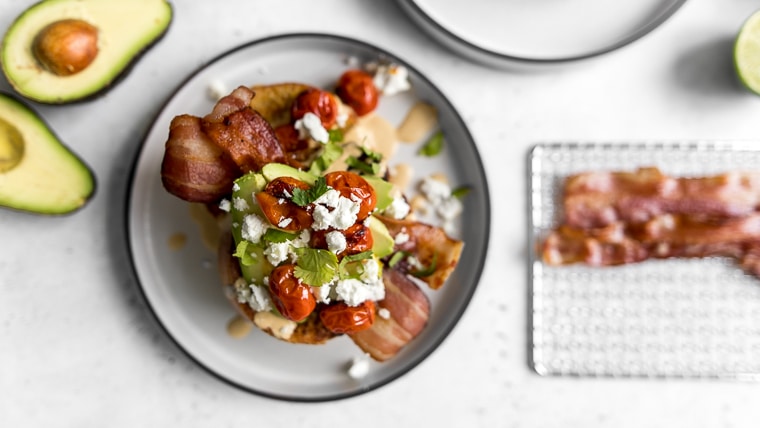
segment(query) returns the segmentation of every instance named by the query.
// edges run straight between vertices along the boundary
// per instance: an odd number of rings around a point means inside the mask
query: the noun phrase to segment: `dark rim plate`
[[[273,398],[297,401],[321,401],[345,398],[371,391],[400,377],[422,362],[441,344],[460,319],[475,291],[484,266],[489,241],[490,203],[485,173],[474,141],[462,119],[440,90],[410,64],[384,50],[364,42],[339,36],[320,34],[287,34],[254,41],[225,52],[191,74],[167,101],[155,119],[134,162],[129,183],[126,224],[129,250],[135,274],[146,302],[165,331],[187,355],[215,376],[246,391]],[[447,173],[452,183],[471,186],[459,227],[466,248],[458,268],[444,287],[437,291],[425,290],[431,301],[431,318],[425,331],[393,359],[384,363],[371,362],[370,374],[360,380],[351,379],[346,372],[350,360],[362,353],[348,338],[342,337],[320,346],[293,345],[273,339],[257,330],[244,339],[232,339],[224,329],[234,313],[219,287],[214,252],[203,244],[186,203],[168,194],[160,183],[160,166],[169,123],[174,116],[185,113],[202,115],[211,110],[214,102],[207,94],[210,84],[222,84],[230,90],[237,86],[294,81],[329,87],[346,68],[349,58],[361,61],[384,59],[404,65],[409,69],[413,91],[382,99],[378,113],[397,125],[414,102],[424,100],[436,106],[448,142],[443,154],[435,158],[422,159],[400,149],[394,161],[411,163],[418,177],[438,170]],[[185,246],[178,250],[170,248],[169,239],[179,233],[188,238]]]

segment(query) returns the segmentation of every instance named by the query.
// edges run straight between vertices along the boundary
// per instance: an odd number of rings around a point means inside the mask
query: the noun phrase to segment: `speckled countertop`
[[[175,18],[166,37],[146,54],[126,78],[105,96],[92,102],[62,107],[34,105],[61,138],[93,168],[99,182],[96,197],[81,211],[67,217],[47,218],[0,210],[0,427],[264,426],[272,427],[405,426],[561,427],[750,427],[760,421],[759,385],[753,382],[541,377],[529,366],[529,292],[527,255],[527,152],[534,143],[545,141],[760,140],[760,99],[741,89],[732,72],[731,45],[736,30],[758,5],[754,0],[692,0],[656,31],[619,51],[569,67],[523,72],[502,71],[474,64],[447,51],[421,32],[394,3],[366,1],[244,1],[202,2],[174,0]],[[229,48],[260,37],[302,31],[337,33],[369,41],[408,60],[437,84],[463,116],[477,142],[491,187],[493,221],[489,253],[480,285],[458,326],[435,352],[407,375],[370,393],[336,402],[305,404],[273,400],[243,392],[207,374],[174,345],[150,314],[133,277],[125,243],[124,210],[129,168],[142,137],[163,102],[192,70]],[[5,28],[31,1],[0,2],[0,28]],[[6,81],[0,80],[0,90],[10,88]]]

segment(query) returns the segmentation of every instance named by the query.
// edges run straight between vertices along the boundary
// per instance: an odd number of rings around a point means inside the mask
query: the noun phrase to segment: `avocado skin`
[[[84,187],[78,192],[73,192],[76,196],[73,200],[60,205],[48,205],[43,201],[17,203],[9,199],[8,193],[29,193],[27,186],[36,188],[40,183],[31,184],[27,181],[9,180],[11,184],[4,180],[3,174],[13,174],[17,169],[24,168],[29,169],[39,165],[32,160],[23,160],[13,169],[4,173],[0,173],[0,208],[27,213],[50,216],[61,216],[71,214],[81,209],[94,197],[97,187],[96,177],[92,169],[75,153],[66,145],[60,139],[36,111],[14,94],[0,91],[0,117],[15,126],[24,136],[26,146],[37,144],[48,144],[52,142],[58,145],[48,149],[62,154],[61,165],[65,172],[73,172],[79,176]],[[24,127],[38,126],[37,133],[50,141],[30,141],[28,137],[30,133],[24,131]],[[13,111],[13,115],[24,119],[18,120],[4,116],[4,111]],[[35,156],[36,150],[25,150],[25,156]],[[54,189],[60,181],[56,180],[44,184],[51,184],[50,188]],[[45,167],[51,166],[46,163]]]
[[[71,96],[48,95],[50,94],[36,95],[26,90],[25,85],[15,78],[12,66],[6,59],[5,51],[12,40],[9,40],[17,23],[22,20],[27,13],[33,13],[36,9],[44,8],[47,3],[59,3],[66,2],[77,3],[77,0],[43,0],[30,6],[12,22],[0,43],[0,66],[8,82],[17,94],[29,100],[42,104],[56,105],[85,103],[102,97],[126,78],[145,54],[164,38],[172,24],[174,13],[173,5],[167,1],[162,2],[166,9],[168,16],[165,27],[138,51],[134,53],[126,64],[116,68],[116,73],[93,89],[87,91],[81,95]],[[52,75],[49,71],[42,71],[41,73]],[[65,79],[67,76],[59,76],[58,79]]]

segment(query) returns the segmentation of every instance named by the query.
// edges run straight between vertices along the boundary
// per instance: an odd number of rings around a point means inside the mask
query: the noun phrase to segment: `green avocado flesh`
[[[65,214],[76,210],[84,205],[91,197],[95,189],[95,181],[92,171],[60,141],[36,113],[10,95],[0,93],[0,206],[25,211],[43,214]]]
[[[1,45],[0,62],[8,81],[19,94],[29,99],[44,103],[61,104],[89,98],[102,92],[109,87],[139,58],[140,54],[151,46],[166,32],[172,19],[172,8],[166,0],[46,0],[33,5],[19,16],[6,32]],[[32,45],[37,34],[48,25],[64,19],[80,19],[98,28],[98,52],[92,63],[77,73],[67,76],[59,76],[43,68],[32,52]]]

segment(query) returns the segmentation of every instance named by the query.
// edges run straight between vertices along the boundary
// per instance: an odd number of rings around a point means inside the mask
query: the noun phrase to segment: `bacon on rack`
[[[587,172],[568,177],[565,183],[563,205],[566,224],[578,228],[591,228],[602,227],[616,222],[639,223],[664,214],[699,214],[729,217],[746,215],[756,210],[760,202],[760,173],[734,172],[704,177],[672,177],[664,174],[657,168],[649,167],[630,172]]]

